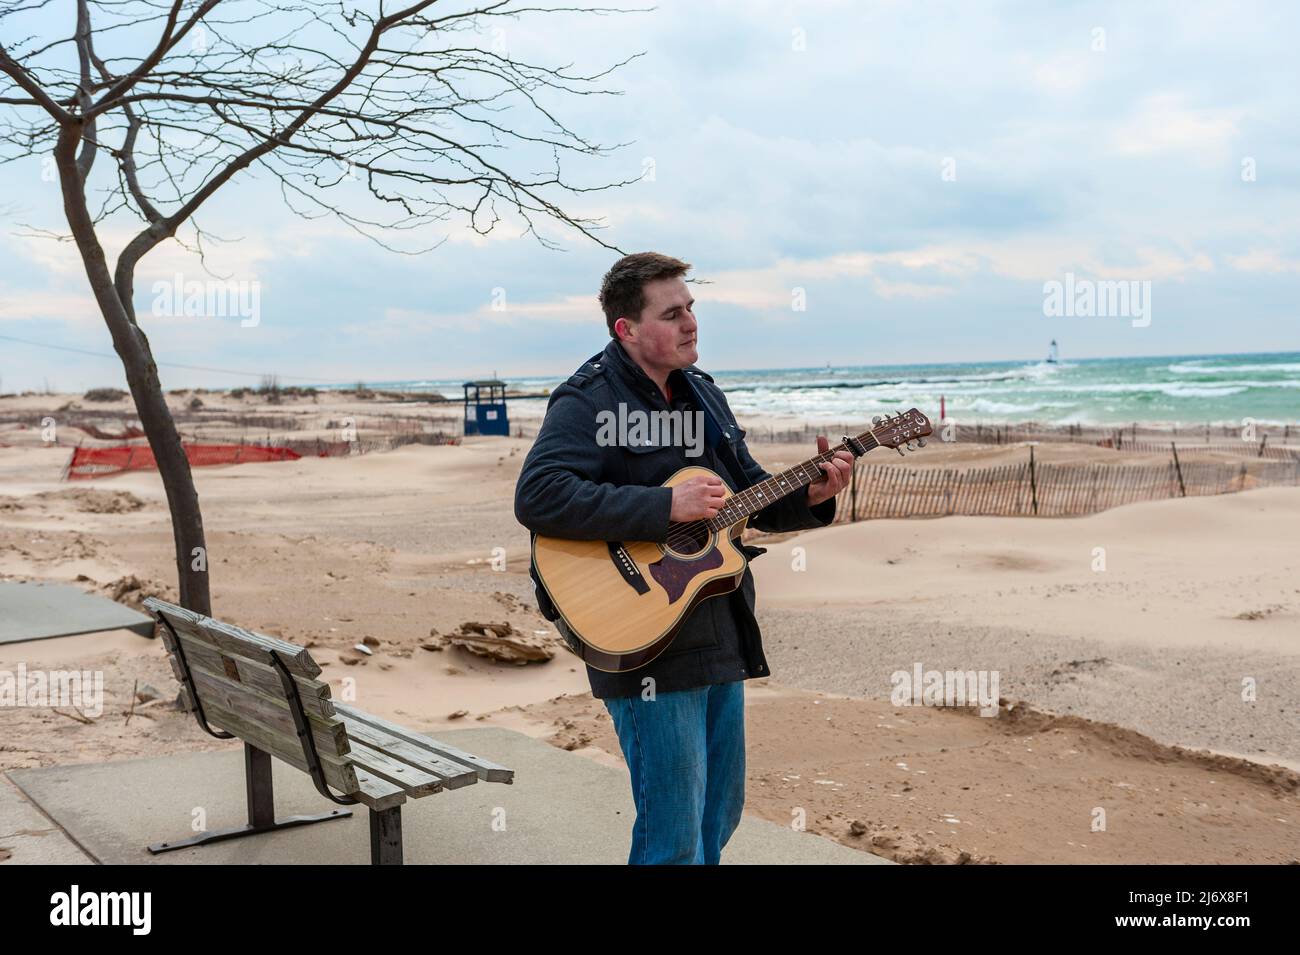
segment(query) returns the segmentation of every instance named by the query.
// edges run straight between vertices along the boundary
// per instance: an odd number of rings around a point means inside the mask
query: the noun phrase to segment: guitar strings
[[[696,539],[694,531],[701,525],[705,526],[706,533],[713,529],[707,526],[714,518],[678,523],[665,542],[671,548],[679,548],[686,543],[693,543]],[[781,473],[784,474],[803,469],[807,465],[815,461],[828,462],[838,450],[847,449],[847,444],[840,444],[819,455]],[[745,489],[727,498],[728,502],[745,494],[749,489]],[[824,471],[818,473],[824,476]],[[724,510],[728,504],[724,504]]]
[[[696,539],[695,531],[703,524],[706,538],[712,530],[708,525],[714,518],[704,519],[698,519],[688,522],[678,523],[670,532],[664,543],[671,549],[680,549],[684,544],[694,543]],[[847,443],[842,443],[831,448],[826,452],[818,455],[780,474],[786,474],[802,468],[816,460],[826,464],[832,459],[837,451],[848,449]],[[883,446],[875,433],[879,429],[891,424],[887,415],[885,421],[875,428],[870,429],[863,433],[871,436],[873,442],[873,447]],[[738,492],[727,499],[728,503],[734,498],[744,495],[751,488]],[[819,479],[812,480],[809,484],[813,483]],[[905,417],[901,413],[898,418]],[[825,477],[825,472],[821,472],[822,476]],[[724,503],[723,510],[728,506]],[[910,410],[906,415],[910,416]]]
[[[707,535],[713,530],[707,526],[714,518],[678,523],[670,533],[665,543],[671,549],[680,549],[683,545],[696,542],[695,531],[703,524]],[[837,451],[849,449],[847,443],[842,443],[799,464],[780,473],[785,474],[799,470],[814,462],[829,463]],[[741,496],[753,488],[749,488],[733,494],[722,507],[723,511],[733,499]],[[825,472],[818,468],[821,477],[808,482],[810,484],[825,477]],[[875,439],[874,429],[869,432]]]

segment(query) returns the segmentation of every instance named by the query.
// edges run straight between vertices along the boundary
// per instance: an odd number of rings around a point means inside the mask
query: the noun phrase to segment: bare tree
[[[597,157],[622,144],[598,145],[578,135],[556,117],[551,99],[618,93],[600,84],[627,59],[592,74],[515,60],[501,41],[520,15],[596,15],[630,10],[525,6],[514,0],[456,5],[420,0],[389,12],[383,1],[322,3],[261,0],[77,0],[71,33],[51,40],[41,29],[59,10],[48,0],[0,0],[0,162],[53,155],[68,228],[113,341],[164,483],[172,519],[181,603],[198,613],[211,614],[203,522],[188,460],[163,395],[154,359],[133,305],[135,269],[151,250],[183,233],[202,260],[207,235],[194,220],[197,212],[244,171],[269,171],[290,209],[304,217],[334,216],[393,251],[429,251],[394,247],[395,237],[425,225],[458,218],[481,234],[511,220],[547,248],[556,244],[536,228],[547,221],[613,249],[598,236],[600,221],[565,213],[556,197],[626,185],[636,179],[583,186],[561,176],[561,157]],[[126,217],[141,224],[110,267],[100,239],[105,223]],[[362,209],[346,209],[331,190],[363,181]],[[93,187],[102,197],[93,211],[89,195]],[[544,172],[519,172],[525,163]]]

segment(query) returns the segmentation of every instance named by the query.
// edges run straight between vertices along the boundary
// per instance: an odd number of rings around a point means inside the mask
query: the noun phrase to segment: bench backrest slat
[[[356,773],[348,757],[350,747],[345,724],[336,716],[327,684],[317,679],[321,671],[306,648],[224,623],[155,598],[147,598],[144,606],[170,624],[175,636],[164,625],[160,628],[179,681],[184,673],[177,650],[183,653],[207,723],[233,734],[305,772],[309,769],[283,680],[270,655],[274,652],[290,673],[327,783],[348,795],[359,789]]]
[[[280,674],[272,666],[245,658],[226,655],[209,644],[197,640],[187,633],[178,631],[186,661],[192,671],[203,671],[214,676],[234,680],[274,698],[283,699],[285,695]],[[315,679],[294,675],[294,680],[305,711],[327,717],[336,715],[328,684]],[[166,628],[161,628],[162,637],[168,650],[173,672],[179,683],[183,678],[183,671],[173,645],[173,638]]]
[[[290,710],[283,700],[283,692],[278,700],[240,684],[192,667],[191,673],[206,711],[211,702],[230,712],[243,714],[288,740],[298,741],[297,730]],[[308,722],[318,754],[340,756],[348,754],[349,742],[345,725],[340,719],[307,712]]]
[[[311,657],[307,648],[272,637],[243,629],[152,598],[146,598],[146,606],[162,614],[178,633],[188,633],[196,639],[209,644],[221,651],[230,655],[247,657],[256,661],[265,662],[269,651],[276,651],[290,673],[310,678],[317,678],[322,670]]]
[[[266,727],[242,714],[229,711],[217,703],[209,701],[204,697],[204,712],[210,723],[236,735],[241,739],[307,773],[308,768],[301,746],[296,736],[291,739]],[[355,793],[359,788],[356,772],[347,757],[329,756],[321,752],[319,760],[325,780],[334,788],[345,794]],[[182,697],[188,697],[188,691],[182,689]]]

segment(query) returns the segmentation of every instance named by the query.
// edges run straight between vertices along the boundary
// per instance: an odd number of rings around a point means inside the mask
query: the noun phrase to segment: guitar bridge
[[[650,587],[644,578],[639,569],[626,550],[622,542],[607,542],[611,559],[624,579],[640,596],[650,592]]]

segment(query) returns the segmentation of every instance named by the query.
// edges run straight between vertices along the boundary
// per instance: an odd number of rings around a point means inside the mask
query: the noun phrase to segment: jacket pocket
[[[623,460],[627,471],[627,483],[644,486],[660,486],[684,466],[680,450],[671,446],[635,446],[629,445],[624,448]]]

